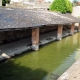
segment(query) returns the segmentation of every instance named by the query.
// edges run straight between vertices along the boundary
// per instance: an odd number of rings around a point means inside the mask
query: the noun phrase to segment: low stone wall
[[[31,33],[31,30],[29,29],[25,29],[27,30],[22,30],[10,31],[6,31],[0,32],[0,44],[5,43],[6,43],[18,40],[24,38],[29,37]]]
[[[40,33],[44,33],[49,32],[53,30],[56,30],[58,26],[56,25],[52,26],[44,26],[40,28]]]
[[[80,76],[80,74],[77,71],[79,71],[80,70],[80,59],[77,60],[71,67],[63,73],[57,80],[79,80],[80,79],[79,76]],[[74,79],[70,79],[72,76]],[[77,78],[77,76],[79,77]],[[77,72],[77,73],[76,72]],[[75,74],[76,73],[76,74]]]

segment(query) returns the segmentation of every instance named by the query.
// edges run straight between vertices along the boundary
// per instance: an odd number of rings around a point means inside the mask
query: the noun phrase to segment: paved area
[[[71,67],[60,76],[57,80],[80,80],[80,57]],[[79,56],[80,52],[80,48],[78,51],[77,49],[77,53]]]
[[[0,45],[0,60],[6,59],[7,58],[11,58],[9,57],[13,56],[17,54],[21,54],[21,53],[30,49],[31,49],[29,45],[32,43],[30,41],[32,40],[29,38],[27,38],[25,39],[13,42],[6,44]]]
[[[80,67],[78,68],[77,69],[75,72],[68,80],[80,80]]]
[[[68,80],[80,80],[80,63],[79,62],[80,61],[80,59],[76,62],[78,65],[73,67],[74,68],[74,67],[78,67],[75,70],[75,72],[70,77]],[[80,49],[77,49],[76,53],[77,53],[78,57],[79,57],[79,54],[80,54]],[[79,63],[79,64],[78,63]]]

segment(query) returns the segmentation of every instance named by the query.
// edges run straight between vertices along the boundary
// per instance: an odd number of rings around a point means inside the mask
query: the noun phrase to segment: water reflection
[[[76,50],[75,53],[75,60],[78,60],[80,57],[80,48]]]
[[[65,72],[74,62],[80,58],[80,49],[76,49],[79,48],[80,45],[80,33],[79,34],[75,34],[74,36],[68,37],[62,40],[62,41],[59,41],[59,44],[57,44],[57,48],[59,52],[62,50],[62,48],[66,50],[61,51],[64,52],[64,54],[67,53],[67,52],[70,53],[70,49],[73,49],[72,53],[70,55],[68,55],[68,57],[66,57],[65,59],[63,59],[62,63],[59,66],[55,68],[55,70],[53,70],[54,71],[49,74],[43,78],[43,80],[57,80],[58,77],[60,76],[62,73]],[[66,49],[65,48],[66,48]],[[68,51],[69,51],[69,52]]]
[[[39,51],[33,51],[27,52],[24,54],[15,58],[11,59],[11,63],[9,62],[7,62],[7,64],[4,65],[3,63],[4,69],[1,65],[0,68],[0,76],[4,79],[2,80],[6,80],[7,76],[4,77],[4,73],[6,72],[8,73],[10,71],[14,71],[12,65],[13,67],[14,65],[14,69],[17,70],[17,68],[18,68],[19,74],[20,73],[21,73],[24,75],[22,76],[26,78],[24,79],[23,80],[57,80],[58,77],[65,71],[79,58],[80,58],[80,33],[76,33],[78,34],[73,34],[75,35],[71,36],[64,38],[60,41],[53,42],[42,47],[41,47]],[[22,80],[21,75],[20,77],[20,75],[17,74],[17,71],[14,76],[12,76],[11,75],[9,79],[8,77],[8,80],[12,80],[13,78],[14,77],[14,80]],[[20,67],[22,66],[26,68],[25,69],[23,68],[19,68]],[[28,72],[25,70],[28,68],[31,70],[28,70]],[[10,69],[8,66],[9,63],[9,66],[11,66]],[[25,73],[22,73],[22,71],[25,71]],[[17,65],[17,67],[15,65],[18,64],[20,65]],[[5,72],[3,72],[4,70],[5,68]],[[19,79],[17,79],[18,77],[19,76]],[[27,77],[26,75],[27,72]],[[9,69],[8,71],[8,67]],[[31,77],[32,75],[32,79]],[[19,70],[20,69],[22,70]],[[39,71],[36,71],[37,70]]]
[[[63,63],[57,67],[54,71],[46,76],[43,80],[57,80],[57,78],[63,73],[61,72],[65,72],[65,70],[67,70],[75,61],[75,53],[72,55],[71,55],[65,59]]]

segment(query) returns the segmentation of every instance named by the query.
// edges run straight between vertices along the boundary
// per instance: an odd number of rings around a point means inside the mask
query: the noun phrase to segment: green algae
[[[22,54],[13,58],[12,58],[1,64],[0,65],[0,80],[57,80],[58,77],[72,65],[76,60],[75,57],[78,55],[75,53],[76,49],[78,49],[80,46],[80,33],[76,33],[78,34],[73,34],[75,35],[71,36],[64,38],[60,41],[53,42],[39,48],[41,49],[38,51],[29,51]]]

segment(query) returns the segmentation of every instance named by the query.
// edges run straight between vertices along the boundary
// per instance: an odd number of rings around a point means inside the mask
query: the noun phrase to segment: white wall
[[[35,5],[35,0],[24,0],[23,3],[26,4]]]
[[[28,4],[35,5],[35,0],[11,0],[10,3],[11,4],[14,2],[21,2],[25,4]]]
[[[73,10],[72,15],[76,17],[80,17],[80,6],[75,6],[77,7],[73,7]]]
[[[46,2],[53,2],[55,0],[43,0]],[[72,2],[73,2],[73,0],[69,0]]]
[[[0,6],[2,6],[2,0],[0,0]]]
[[[14,2],[22,2],[24,0],[11,0],[10,3],[11,4]]]

